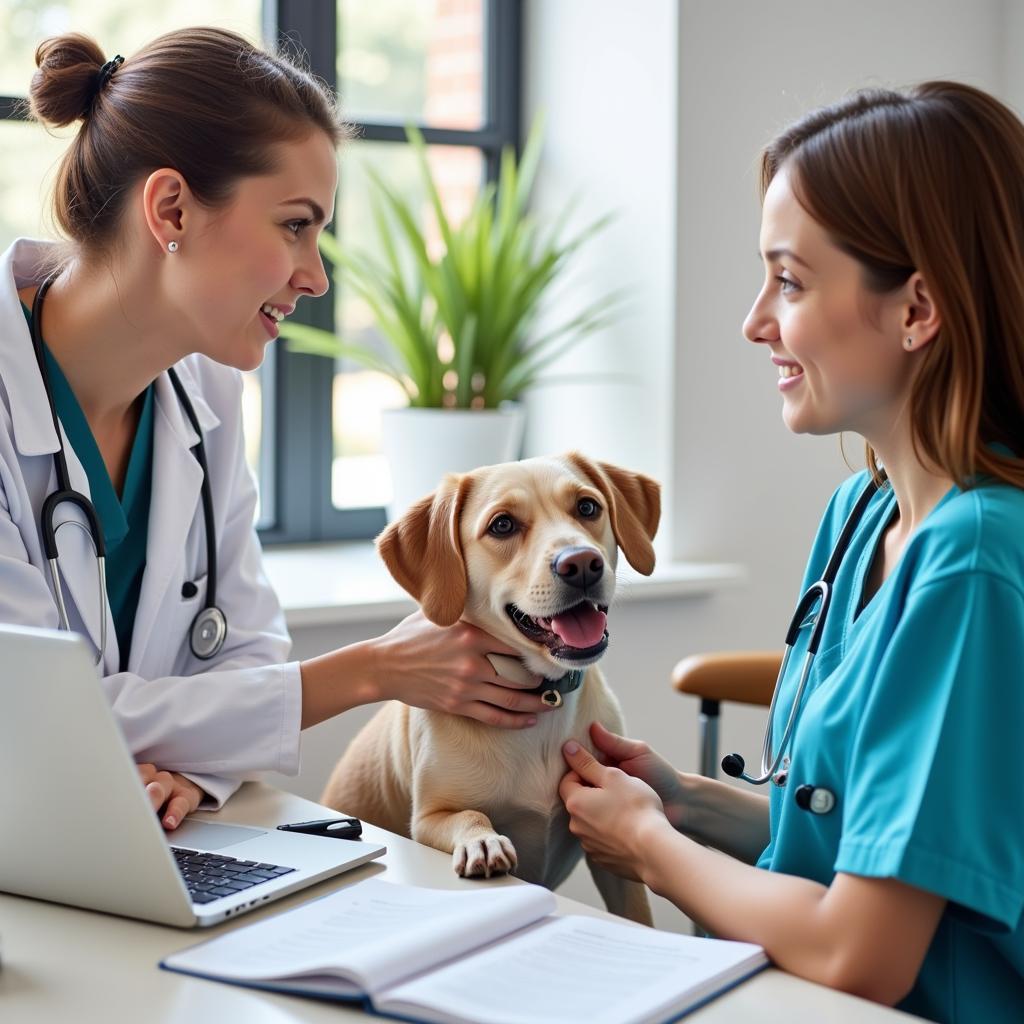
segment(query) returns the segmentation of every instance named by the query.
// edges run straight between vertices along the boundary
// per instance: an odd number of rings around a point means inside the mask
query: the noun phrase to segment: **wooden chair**
[[[718,732],[721,702],[727,701],[767,707],[770,703],[782,659],[780,651],[759,651],[698,654],[685,658],[678,663],[672,673],[672,682],[676,690],[700,698],[699,725],[699,772],[712,779],[719,775]]]

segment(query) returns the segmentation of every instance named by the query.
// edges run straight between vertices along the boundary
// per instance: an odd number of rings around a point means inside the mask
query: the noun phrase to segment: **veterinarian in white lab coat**
[[[32,113],[47,125],[81,124],[58,172],[53,211],[68,244],[16,241],[0,262],[0,621],[58,629],[62,619],[42,540],[42,503],[58,489],[54,453],[63,448],[71,487],[94,504],[107,547],[106,601],[100,602],[99,563],[81,508],[65,500],[55,510],[66,624],[93,645],[111,705],[165,827],[172,828],[206,796],[218,807],[245,777],[260,770],[298,771],[300,729],[355,706],[395,698],[509,727],[529,726],[545,706],[519,684],[497,677],[485,653],[514,653],[472,626],[439,629],[416,613],[386,635],[302,662],[286,662],[291,647],[281,608],[262,571],[260,546],[253,525],[256,491],[243,454],[240,371],[257,368],[282,319],[302,296],[322,295],[329,287],[316,241],[333,208],[337,184],[335,147],[346,133],[330,98],[307,74],[226,31],[193,28],[165,35],[126,61],[108,61],[93,41],[71,34],[41,44],[31,88]],[[167,372],[173,367],[194,410],[204,443],[216,538],[217,603],[227,620],[226,639],[213,656],[201,661],[190,644],[190,625],[205,604],[208,565],[198,438]],[[59,424],[58,436],[33,341],[33,318]]]

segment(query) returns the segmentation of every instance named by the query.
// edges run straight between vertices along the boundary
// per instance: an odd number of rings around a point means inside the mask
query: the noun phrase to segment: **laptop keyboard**
[[[207,904],[293,872],[295,868],[234,858],[207,852],[171,847],[178,868],[181,873],[193,903]]]

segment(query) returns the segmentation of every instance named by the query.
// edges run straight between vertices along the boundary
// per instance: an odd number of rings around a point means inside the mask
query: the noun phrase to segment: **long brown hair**
[[[1024,488],[1024,393],[1024,125],[1008,107],[981,90],[956,82],[930,81],[904,91],[863,90],[838,103],[811,112],[776,138],[762,154],[761,196],[784,163],[798,201],[828,233],[835,244],[862,264],[866,288],[881,294],[901,286],[917,269],[929,284],[943,322],[939,334],[925,350],[911,389],[910,410],[914,451],[945,471],[961,487],[970,486],[979,472]],[[869,469],[879,475],[874,451],[868,446]],[[1018,458],[991,449],[996,442],[1006,445]]]
[[[299,140],[318,128],[336,145],[348,134],[329,89],[294,63],[262,51],[235,33],[215,28],[197,27],[166,33],[123,62],[107,77],[100,74],[106,57],[95,41],[76,32],[45,40],[38,47],[28,106],[34,118],[54,127],[83,122],[62,159],[54,189],[53,214],[59,227],[86,257],[109,251],[116,239],[127,195],[133,184],[159,167],[178,169],[201,204],[215,208],[228,201],[239,178],[274,172],[272,143]]]

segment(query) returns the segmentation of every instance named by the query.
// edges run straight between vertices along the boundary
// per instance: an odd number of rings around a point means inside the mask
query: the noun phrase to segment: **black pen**
[[[277,830],[344,839],[358,839],[361,835],[362,829],[361,822],[355,818],[346,817],[342,818],[321,819],[281,825],[277,826]]]

